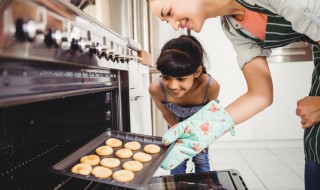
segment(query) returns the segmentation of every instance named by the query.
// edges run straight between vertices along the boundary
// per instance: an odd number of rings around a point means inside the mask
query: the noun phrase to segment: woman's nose
[[[178,30],[180,29],[180,23],[181,22],[177,21],[172,20],[171,22],[170,20],[170,23],[173,29],[177,31]]]

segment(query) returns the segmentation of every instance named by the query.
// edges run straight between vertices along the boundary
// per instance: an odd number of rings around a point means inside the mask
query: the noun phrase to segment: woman
[[[313,45],[315,67],[312,78],[312,86],[309,96],[299,101],[296,113],[301,119],[302,126],[305,130],[304,140],[306,157],[305,174],[305,183],[306,189],[316,189],[320,187],[320,140],[320,129],[319,125],[320,117],[320,102],[319,98],[320,92],[319,82],[320,70],[320,0],[190,0],[186,1],[182,0],[149,0],[150,7],[155,16],[171,24],[174,29],[187,28],[196,32],[200,32],[206,19],[214,17],[221,16],[222,27],[226,35],[230,40],[237,53],[237,59],[246,80],[248,89],[246,93],[233,102],[225,108],[235,124],[238,124],[248,119],[267,107],[273,102],[273,92],[272,81],[266,58],[271,53],[270,49],[287,45],[293,42],[300,41],[306,41]]]

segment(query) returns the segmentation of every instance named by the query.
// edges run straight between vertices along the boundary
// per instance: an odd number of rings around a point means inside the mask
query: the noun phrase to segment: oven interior
[[[0,146],[1,149],[0,154],[1,159],[0,170],[1,179],[0,183],[2,188],[9,189],[53,189],[66,182],[67,178],[47,172],[47,169],[100,134],[108,129],[117,130],[118,124],[117,116],[118,94],[118,89],[63,98],[3,108],[0,108]],[[82,184],[87,187],[88,182],[76,180],[77,182],[73,184],[72,190]]]

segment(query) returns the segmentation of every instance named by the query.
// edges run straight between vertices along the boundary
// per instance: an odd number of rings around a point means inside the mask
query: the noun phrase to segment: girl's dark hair
[[[207,73],[206,69],[204,66],[204,61],[206,54],[200,42],[194,37],[190,35],[181,35],[180,37],[172,39],[169,41],[162,47],[160,55],[157,60],[156,64],[159,71],[164,75],[175,77],[178,77],[190,75],[196,72],[197,68],[200,66],[204,67],[202,73]]]

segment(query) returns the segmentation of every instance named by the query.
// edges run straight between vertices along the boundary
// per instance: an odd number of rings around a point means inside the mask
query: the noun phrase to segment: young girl
[[[190,0],[186,1],[182,0],[148,0],[153,13],[162,20],[171,24],[174,29],[187,28],[196,32],[200,32],[206,19],[220,16],[223,31],[230,40],[237,53],[237,58],[239,65],[243,72],[248,88],[247,92],[226,107],[226,110],[236,125],[250,118],[271,104],[273,100],[273,92],[272,81],[266,57],[270,55],[270,49],[287,45],[293,42],[300,41],[308,42],[313,45],[314,65],[315,65],[312,77],[312,83],[310,92],[308,96],[298,101],[296,113],[301,119],[301,124],[305,131],[304,137],[305,159],[305,190],[319,189],[320,185],[320,142],[320,97],[320,5],[320,0]]]
[[[204,57],[205,53],[203,48],[199,41],[195,37],[183,35],[167,42],[162,49],[157,61],[156,65],[161,74],[157,81],[154,81],[150,84],[149,89],[150,94],[154,102],[161,112],[164,118],[170,127],[186,119],[192,115],[205,105],[209,101],[218,99],[218,96],[220,87],[217,81],[208,75],[205,67],[204,66]],[[201,172],[210,171],[210,167],[208,157],[208,149],[196,155],[192,160],[195,165],[195,173]],[[186,160],[170,172],[173,174],[177,174],[186,173],[186,164],[187,160]]]

